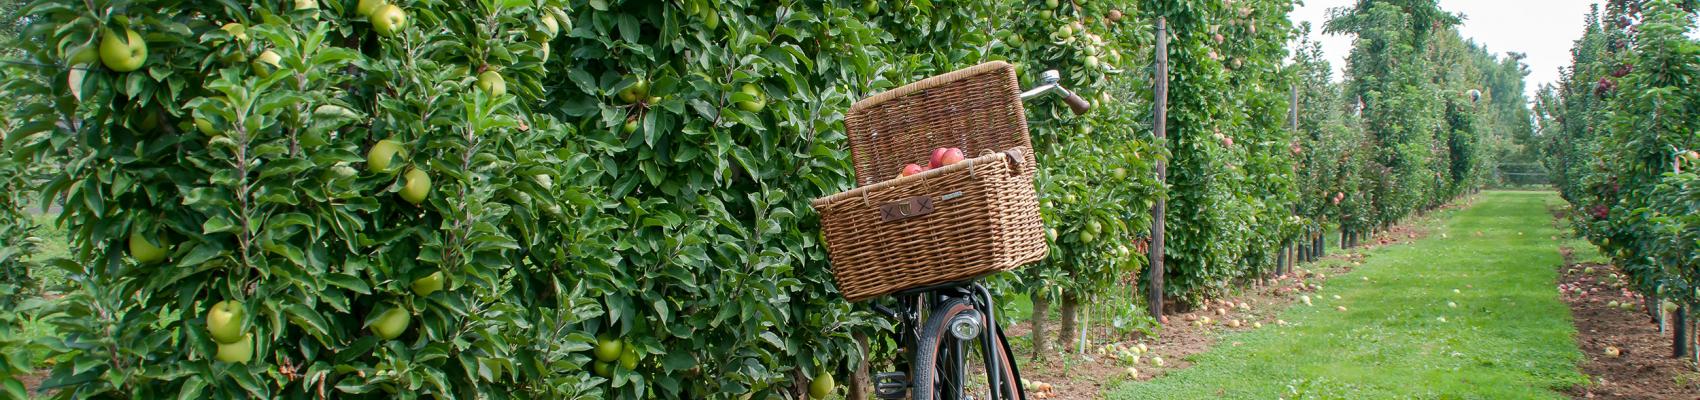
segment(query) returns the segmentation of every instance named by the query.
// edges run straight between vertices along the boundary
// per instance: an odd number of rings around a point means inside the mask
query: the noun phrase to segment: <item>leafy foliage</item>
[[[65,210],[57,221],[72,234],[72,256],[49,262],[69,275],[75,288],[44,313],[62,336],[43,339],[55,371],[43,385],[58,397],[639,398],[797,397],[816,373],[840,373],[866,358],[852,337],[890,330],[889,322],[837,296],[809,200],[852,186],[842,120],[855,99],[953,69],[1000,58],[1018,64],[1024,83],[1051,67],[1098,108],[1084,117],[1071,116],[1057,102],[1038,103],[1030,114],[1052,257],[1019,273],[992,278],[1001,287],[1084,299],[1137,281],[1150,205],[1159,195],[1172,200],[1168,296],[1197,301],[1268,271],[1285,243],[1332,220],[1365,226],[1389,221],[1476,183],[1478,163],[1448,164],[1446,135],[1473,135],[1476,115],[1456,106],[1449,126],[1432,63],[1400,67],[1387,60],[1420,51],[1364,55],[1347,90],[1332,83],[1313,49],[1298,66],[1285,66],[1292,3],[1276,0],[1131,2],[826,1],[400,0],[364,11],[405,15],[405,25],[367,16],[356,0],[189,2],[178,0],[42,0],[29,4],[16,48],[28,62],[4,82],[8,99],[17,99],[3,145],[13,163],[55,160],[44,181],[13,181]],[[1149,132],[1152,27],[1157,16],[1171,22],[1171,139],[1161,144]],[[240,329],[254,336],[253,360],[243,365],[214,360],[221,347],[208,333],[208,308],[227,299],[246,306]],[[1343,90],[1364,91],[1388,78],[1417,88],[1395,94],[1423,115],[1379,111],[1361,122],[1345,112]],[[98,49],[133,29],[149,49],[139,69],[124,73]],[[371,333],[396,308],[410,316],[399,337],[385,340]],[[1300,85],[1306,110],[1296,134],[1286,118],[1292,87]],[[599,342],[620,343],[630,363],[593,359]],[[1421,44],[1419,32],[1354,32],[1394,43]],[[1168,188],[1155,184],[1154,159],[1174,164]],[[439,273],[445,289],[422,295],[413,282]],[[1330,193],[1353,193],[1339,208],[1314,204]],[[1371,178],[1395,164],[1406,186]],[[1410,138],[1392,147],[1368,138]],[[1377,18],[1413,18],[1383,9]]]
[[[1691,2],[1673,1],[1617,2],[1589,16],[1583,37],[1576,42],[1573,64],[1558,87],[1545,88],[1539,109],[1543,130],[1554,133],[1547,149],[1547,165],[1556,173],[1561,192],[1578,212],[1573,216],[1582,232],[1627,271],[1640,291],[1692,305],[1700,300],[1694,239],[1700,228],[1692,216],[1696,206],[1693,174],[1700,165],[1700,155],[1691,152],[1700,146],[1700,97],[1691,88],[1700,75],[1700,42],[1691,37],[1696,24]]]

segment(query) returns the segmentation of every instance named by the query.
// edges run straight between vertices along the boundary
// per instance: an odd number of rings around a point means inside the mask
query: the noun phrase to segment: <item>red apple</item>
[[[941,166],[940,161],[944,154],[947,152],[948,148],[936,148],[931,154],[929,160],[929,168],[937,168]]]
[[[937,168],[950,165],[964,160],[965,156],[962,150],[958,148],[946,148],[942,154],[932,160],[931,168]]]
[[[1234,144],[1232,137],[1224,136],[1222,140],[1224,146],[1227,147],[1232,147]]]
[[[907,164],[903,169],[899,177],[905,177],[914,175],[925,171],[925,169],[919,165],[915,164]]]

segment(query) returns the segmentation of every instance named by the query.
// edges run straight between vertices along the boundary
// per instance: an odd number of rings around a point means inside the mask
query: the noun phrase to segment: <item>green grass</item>
[[[55,221],[57,214],[38,214],[31,217],[37,228],[35,235],[41,240],[36,253],[29,259],[39,264],[51,259],[70,257],[68,232],[59,226]],[[68,282],[64,271],[57,268],[41,265],[40,267],[30,271],[31,276],[37,280],[37,284],[41,289],[53,291],[63,291]]]
[[[1126,383],[1106,394],[1109,399],[1406,399],[1567,399],[1558,391],[1587,381],[1576,369],[1580,358],[1569,310],[1553,287],[1561,257],[1556,248],[1566,234],[1553,226],[1547,207],[1561,201],[1549,192],[1486,192],[1471,209],[1441,213],[1430,237],[1412,244],[1384,247],[1370,252],[1364,264],[1348,274],[1333,277],[1321,293],[1313,294],[1314,306],[1295,305],[1279,314],[1293,325],[1229,334],[1221,342],[1240,342],[1240,346],[1220,346],[1191,358],[1195,365],[1152,381]]]

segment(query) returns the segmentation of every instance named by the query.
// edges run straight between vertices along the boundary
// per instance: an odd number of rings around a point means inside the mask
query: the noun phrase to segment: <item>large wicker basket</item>
[[[992,62],[941,75],[873,96],[853,104],[846,121],[858,188],[813,201],[813,207],[819,212],[838,288],[847,300],[860,301],[904,290],[970,279],[1015,268],[1044,258],[1047,250],[1033,179],[1036,168],[1014,69],[1008,63]],[[933,148],[959,147],[973,159],[907,177],[897,178],[905,164],[926,164]]]

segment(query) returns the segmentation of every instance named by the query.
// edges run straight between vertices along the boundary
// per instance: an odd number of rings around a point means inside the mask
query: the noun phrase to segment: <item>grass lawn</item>
[[[57,226],[55,219],[58,214],[37,214],[31,217],[38,228],[36,235],[41,241],[36,253],[30,260],[40,263],[55,258],[70,257],[67,231]],[[64,271],[53,267],[44,266],[29,272],[37,280],[40,288],[53,291],[64,290],[67,283]]]
[[[1294,305],[1279,316],[1292,325],[1228,334],[1214,349],[1191,358],[1196,365],[1151,381],[1126,383],[1105,393],[1108,399],[1406,399],[1567,399],[1559,390],[1587,382],[1576,367],[1581,359],[1569,310],[1553,287],[1561,257],[1557,248],[1565,234],[1554,227],[1546,206],[1562,201],[1551,192],[1486,192],[1467,210],[1445,212],[1427,239],[1370,251],[1364,264],[1345,276],[1335,277],[1320,293],[1312,294],[1314,306]]]

